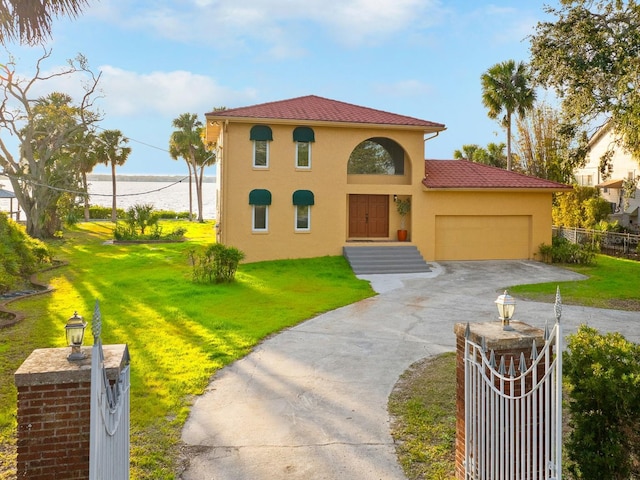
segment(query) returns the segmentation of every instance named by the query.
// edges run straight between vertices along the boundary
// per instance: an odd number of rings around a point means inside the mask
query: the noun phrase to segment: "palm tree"
[[[72,18],[78,17],[84,7],[88,5],[88,0],[49,0],[45,1],[3,0],[0,4],[0,43],[4,44],[8,41],[18,40],[22,43],[33,44],[41,42],[51,35],[52,21],[54,17],[66,16]]]
[[[129,140],[124,136],[120,130],[115,129],[113,130],[103,130],[96,138],[95,149],[98,162],[103,163],[106,165],[111,165],[112,185],[112,221],[116,223],[117,217],[116,192],[116,165],[120,166],[125,163],[131,151],[131,147],[125,147]]]
[[[521,61],[517,64],[513,59],[497,64],[488,69],[481,77],[482,91],[482,102],[488,109],[488,116],[495,120],[504,112],[501,123],[507,130],[507,170],[512,170],[511,139],[511,126],[512,116],[515,112],[521,118],[525,115],[526,111],[532,109],[535,101],[535,92],[531,86],[531,76],[527,65]]]
[[[72,152],[76,162],[81,178],[81,187],[83,193],[84,213],[85,222],[90,220],[89,202],[88,187],[88,182],[87,175],[92,172],[98,161],[98,158],[94,150],[96,143],[96,138],[93,132],[89,131],[82,131],[74,143]]]
[[[203,213],[202,186],[205,167],[215,162],[215,155],[209,152],[205,146],[203,139],[203,134],[204,128],[202,122],[198,120],[196,114],[184,113],[172,121],[173,127],[177,129],[171,135],[169,143],[169,151],[172,158],[176,159],[180,157],[184,159],[188,166],[190,186],[189,190],[190,194],[190,217],[191,215],[191,178],[193,174],[196,186],[196,192],[198,207],[198,221],[203,222]]]

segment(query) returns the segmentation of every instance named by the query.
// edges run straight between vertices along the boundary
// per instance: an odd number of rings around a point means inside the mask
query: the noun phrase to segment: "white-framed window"
[[[252,232],[268,232],[268,205],[253,205],[253,211]]]
[[[296,167],[299,169],[311,169],[311,142],[296,142]]]
[[[253,164],[254,168],[269,168],[269,141],[263,140],[253,140]]]
[[[254,189],[249,194],[249,203],[252,207],[252,232],[257,233],[261,233],[268,232],[269,226],[269,207],[271,204],[272,197],[270,191],[265,189]]]
[[[296,146],[296,169],[311,169],[311,145],[315,140],[315,134],[312,128],[308,127],[296,127],[293,131],[293,140]]]
[[[270,143],[273,139],[271,128],[265,125],[254,125],[250,131],[250,139],[253,143],[253,167],[260,169],[269,169],[269,147]]]
[[[311,206],[314,205],[315,201],[313,192],[306,190],[298,190],[293,193],[292,201],[295,211],[294,227],[296,232],[307,232],[311,230]]]
[[[295,205],[295,230],[304,232],[305,231],[311,231],[311,205]]]

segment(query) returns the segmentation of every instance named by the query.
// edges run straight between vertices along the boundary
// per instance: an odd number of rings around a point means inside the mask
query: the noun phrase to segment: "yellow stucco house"
[[[441,124],[315,96],[306,96],[287,100],[206,113],[206,140],[217,143],[217,238],[220,243],[236,247],[245,252],[247,261],[341,255],[345,246],[380,246],[414,245],[426,260],[534,259],[540,243],[551,243],[551,193],[572,188],[564,185],[462,160],[424,160],[425,147],[446,128]],[[404,218],[409,240],[398,243],[397,234],[403,220],[398,213],[397,202],[409,199],[411,212]]]

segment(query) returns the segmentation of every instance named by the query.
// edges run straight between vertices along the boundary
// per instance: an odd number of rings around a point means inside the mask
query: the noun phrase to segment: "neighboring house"
[[[638,231],[639,225],[640,193],[637,182],[640,172],[640,164],[619,143],[619,138],[611,128],[611,124],[607,123],[593,135],[589,142],[589,153],[584,167],[577,169],[574,173],[577,184],[581,186],[591,186],[599,189],[602,197],[611,204],[611,210],[610,221],[616,221],[623,226]],[[600,168],[601,158],[608,152],[612,152],[610,161],[611,169],[603,173]],[[631,188],[630,196],[625,199],[625,187],[635,181],[635,188]]]
[[[446,128],[441,124],[314,96],[306,96],[292,99],[207,113],[207,140],[217,142],[217,237],[219,242],[237,247],[245,252],[247,261],[341,255],[344,246],[371,245],[398,245],[395,235],[401,223],[394,199],[411,199],[411,211],[407,217],[410,244],[415,245],[427,260],[534,259],[541,243],[551,243],[551,215],[552,193],[572,188],[565,185],[463,160],[445,161],[424,160],[425,144]]]

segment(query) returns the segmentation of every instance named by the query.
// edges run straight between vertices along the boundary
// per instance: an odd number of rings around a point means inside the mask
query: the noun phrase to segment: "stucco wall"
[[[473,232],[463,239],[464,244],[473,248],[462,249],[456,257],[445,258],[449,260],[513,259],[519,258],[536,259],[539,245],[543,243],[551,244],[551,210],[552,192],[504,191],[428,191],[423,193],[420,219],[414,219],[415,230],[413,238],[425,258],[432,261],[445,259],[438,256],[438,236],[436,226],[440,217],[466,216],[485,217],[486,221],[505,232],[504,243],[496,242],[494,238],[488,239],[482,238],[480,230]],[[522,255],[523,230],[529,225],[527,255]]]
[[[492,226],[480,225],[488,234],[486,241],[470,236],[468,243],[472,248],[460,254],[467,259],[535,258],[539,244],[551,242],[551,192],[521,191],[425,191],[421,183],[424,176],[424,143],[422,130],[369,128],[335,125],[311,126],[315,133],[310,170],[297,169],[295,163],[295,144],[291,135],[297,124],[270,123],[274,139],[270,144],[269,169],[257,169],[252,166],[252,143],[249,139],[252,123],[230,122],[221,129],[221,155],[219,159],[219,204],[222,208],[218,218],[219,242],[237,247],[246,253],[246,262],[288,258],[304,258],[340,254],[348,239],[349,194],[368,194],[387,195],[389,200],[389,234],[387,238],[375,238],[379,241],[395,240],[400,221],[393,202],[393,195],[412,199],[412,210],[407,219],[410,241],[416,244],[426,260],[438,260],[436,226],[438,217],[460,215],[486,217],[488,222],[505,227],[506,232],[517,232],[519,248],[508,248],[496,243]],[[391,138],[405,149],[405,174],[401,176],[347,176],[347,162],[352,151],[360,142],[373,137]],[[269,227],[266,233],[252,233],[252,207],[249,203],[249,193],[254,189],[268,189],[272,195],[272,203],[269,207]],[[311,232],[296,232],[294,226],[295,208],[291,201],[293,192],[300,189],[313,191],[316,203],[311,207]],[[525,237],[522,232],[523,225],[528,225],[529,231]]]
[[[223,130],[222,153],[219,169],[220,183],[220,204],[223,209],[219,218],[219,241],[245,251],[248,262],[280,258],[301,258],[328,255],[340,255],[348,234],[348,194],[353,193],[379,194],[390,195],[390,239],[394,239],[400,222],[391,199],[393,195],[414,196],[420,193],[420,183],[424,173],[423,161],[424,151],[422,130],[409,130],[350,128],[335,126],[312,126],[316,138],[312,145],[311,170],[297,169],[295,163],[295,144],[292,137],[293,130],[297,125],[270,124],[274,140],[270,142],[269,169],[255,169],[252,165],[252,143],[249,139],[250,129],[255,124],[230,122]],[[347,174],[347,163],[352,150],[361,142],[372,137],[384,137],[393,139],[405,149],[405,176],[379,176],[379,183],[369,183],[376,175],[364,180]],[[272,194],[272,203],[269,207],[269,228],[267,233],[252,233],[252,208],[248,201],[249,192],[254,189],[268,189]],[[298,189],[310,190],[314,193],[315,203],[311,208],[311,229],[309,233],[296,232],[294,228],[295,208],[292,203],[292,193]]]

